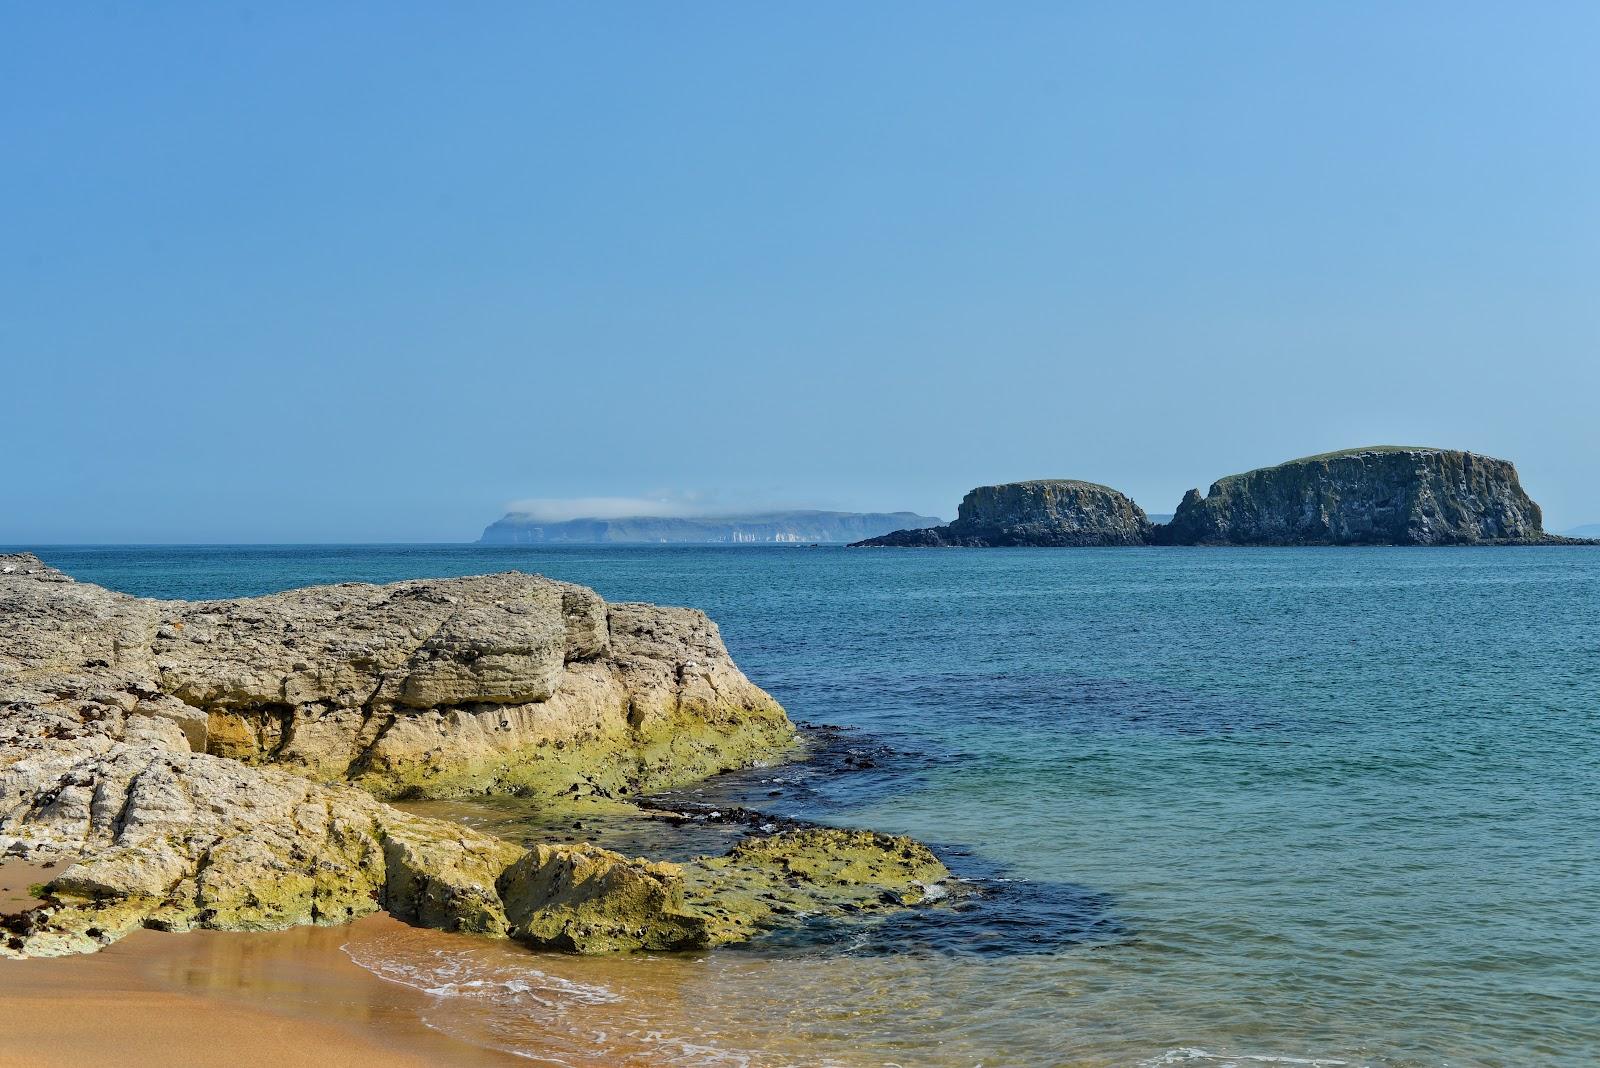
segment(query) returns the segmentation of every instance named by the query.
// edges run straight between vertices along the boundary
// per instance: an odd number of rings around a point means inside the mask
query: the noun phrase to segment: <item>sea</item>
[[[697,606],[712,615],[741,668],[806,725],[805,759],[733,774],[659,800],[692,818],[654,831],[615,827],[615,844],[677,856],[713,846],[721,825],[691,816],[724,809],[913,835],[931,844],[972,893],[860,929],[806,930],[712,953],[589,959],[429,931],[352,941],[344,951],[379,977],[425,991],[429,1027],[542,1064],[1073,1066],[1140,1068],[1600,1065],[1600,552],[1574,548],[875,550],[790,546],[382,546],[32,547],[75,578],[150,597],[231,598],[311,584],[523,571],[586,584],[610,599]],[[436,805],[436,812],[534,841],[550,830],[526,801]]]

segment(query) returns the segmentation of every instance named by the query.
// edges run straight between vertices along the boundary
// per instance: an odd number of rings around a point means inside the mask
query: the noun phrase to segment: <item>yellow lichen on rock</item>
[[[379,586],[345,584],[232,602],[156,602],[76,583],[27,556],[11,556],[0,581],[0,856],[73,862],[42,888],[44,899],[0,920],[0,955],[31,956],[91,951],[136,928],[260,930],[344,922],[382,907],[407,922],[581,952],[691,949],[737,941],[788,918],[898,908],[920,899],[913,887],[945,876],[933,856],[911,841],[855,832],[801,831],[745,843],[726,856],[673,864],[628,858],[594,846],[520,846],[455,823],[401,812],[377,797],[447,797],[496,792],[559,800],[615,798],[693,780],[780,752],[795,736],[783,709],[734,667],[713,624],[698,611],[606,602],[583,588],[517,574]]]
[[[511,936],[534,946],[588,953],[641,949],[661,951],[700,948],[712,942],[704,918],[685,909],[683,875],[678,865],[629,858],[593,845],[554,846],[537,845],[502,875],[499,886],[512,927]]]
[[[712,918],[715,943],[744,941],[762,931],[802,918],[845,919],[867,913],[894,911],[940,895],[929,891],[951,877],[947,869],[927,847],[909,837],[885,835],[869,831],[810,828],[745,839],[723,857],[701,858],[684,866],[687,906]]]

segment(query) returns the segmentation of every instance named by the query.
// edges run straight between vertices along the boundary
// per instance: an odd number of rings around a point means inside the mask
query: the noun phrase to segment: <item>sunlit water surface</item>
[[[387,979],[431,992],[429,1026],[548,1063],[935,1065],[1592,1065],[1600,1058],[1600,552],[1580,549],[867,551],[830,548],[382,547],[43,549],[42,556],[78,577],[142,595],[193,598],[244,596],[316,582],[379,581],[517,569],[588,584],[609,598],[693,605],[712,614],[739,664],[800,720],[841,726],[818,767],[771,768],[701,795],[757,803],[776,814],[913,834],[937,845],[952,867],[989,888],[982,906],[966,914],[925,915],[861,939],[804,940],[685,957],[584,960],[429,932],[394,932],[347,947],[355,960]],[[516,833],[515,802],[454,811]]]

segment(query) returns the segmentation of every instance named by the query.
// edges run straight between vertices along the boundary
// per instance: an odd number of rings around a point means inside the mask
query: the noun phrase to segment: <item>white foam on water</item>
[[[552,1055],[547,1051],[538,1054],[512,1046],[489,1043],[470,1043],[521,1058],[543,1064],[550,1068],[577,1068],[576,1063]],[[452,1038],[461,1039],[467,1038],[455,1028],[437,1023],[423,1015],[419,1021],[429,1029]]]
[[[1339,1059],[1268,1054],[1221,1054],[1194,1047],[1179,1047],[1140,1063],[1142,1068],[1232,1068],[1245,1068],[1256,1065],[1298,1066],[1298,1068],[1358,1068],[1353,1062]]]
[[[411,987],[437,997],[488,1000],[498,1003],[532,1002],[553,1010],[572,1003],[594,1005],[619,1002],[621,997],[603,986],[578,983],[544,973],[531,967],[491,965],[445,949],[431,949],[404,960],[365,948],[356,948],[347,943],[341,947],[354,963],[384,980]]]
[[[637,1031],[625,1025],[619,1033],[596,1028],[583,1017],[582,1008],[623,1003],[628,999],[602,985],[581,983],[551,975],[517,961],[497,962],[470,953],[439,947],[391,952],[381,945],[346,944],[341,947],[351,961],[381,979],[418,990],[454,1007],[452,1013],[420,1015],[422,1025],[461,1041],[506,1053],[553,1068],[592,1063],[612,1050],[614,1042],[649,1048],[650,1063],[665,1066],[718,1066],[724,1068],[751,1068],[759,1062],[756,1054],[667,1033],[640,1017]],[[532,1036],[525,1031],[531,1022],[535,1026]]]

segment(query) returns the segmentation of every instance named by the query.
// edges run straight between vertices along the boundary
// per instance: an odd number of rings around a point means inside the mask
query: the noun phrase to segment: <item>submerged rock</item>
[[[497,790],[547,798],[623,793],[691,780],[782,749],[794,733],[780,706],[738,672],[709,620],[690,610],[607,604],[589,589],[518,574],[373,586],[347,584],[237,601],[190,603],[143,600],[80,584],[25,555],[0,557],[0,855],[67,863],[34,908],[0,919],[0,955],[47,955],[90,951],[136,928],[266,930],[306,923],[341,923],[381,908],[409,922],[580,951],[703,947],[743,938],[779,917],[775,910],[722,900],[719,885],[760,886],[776,869],[766,856],[733,854],[680,866],[628,859],[591,846],[525,848],[456,823],[399,812],[373,795],[445,796]],[[818,839],[814,902],[788,863],[780,876],[800,911],[832,907],[841,881],[861,877],[863,895],[897,894],[899,844],[884,846],[883,885],[871,883],[871,863],[823,877],[833,847]]]
[[[957,519],[948,525],[898,531],[855,543],[859,547],[978,547],[1007,546],[1078,547],[1143,545],[1149,537],[1150,523],[1143,509],[1122,493],[1103,485],[1073,480],[1036,480],[975,488],[966,495],[959,506]]]
[[[1467,452],[1430,448],[1370,447],[1323,454],[1224,478],[1214,483],[1204,498],[1194,489],[1184,497],[1170,524],[1156,528],[1155,541],[1165,544],[1236,545],[1436,545],[1559,542],[1543,532],[1541,511],[1524,490],[1511,462]]]

